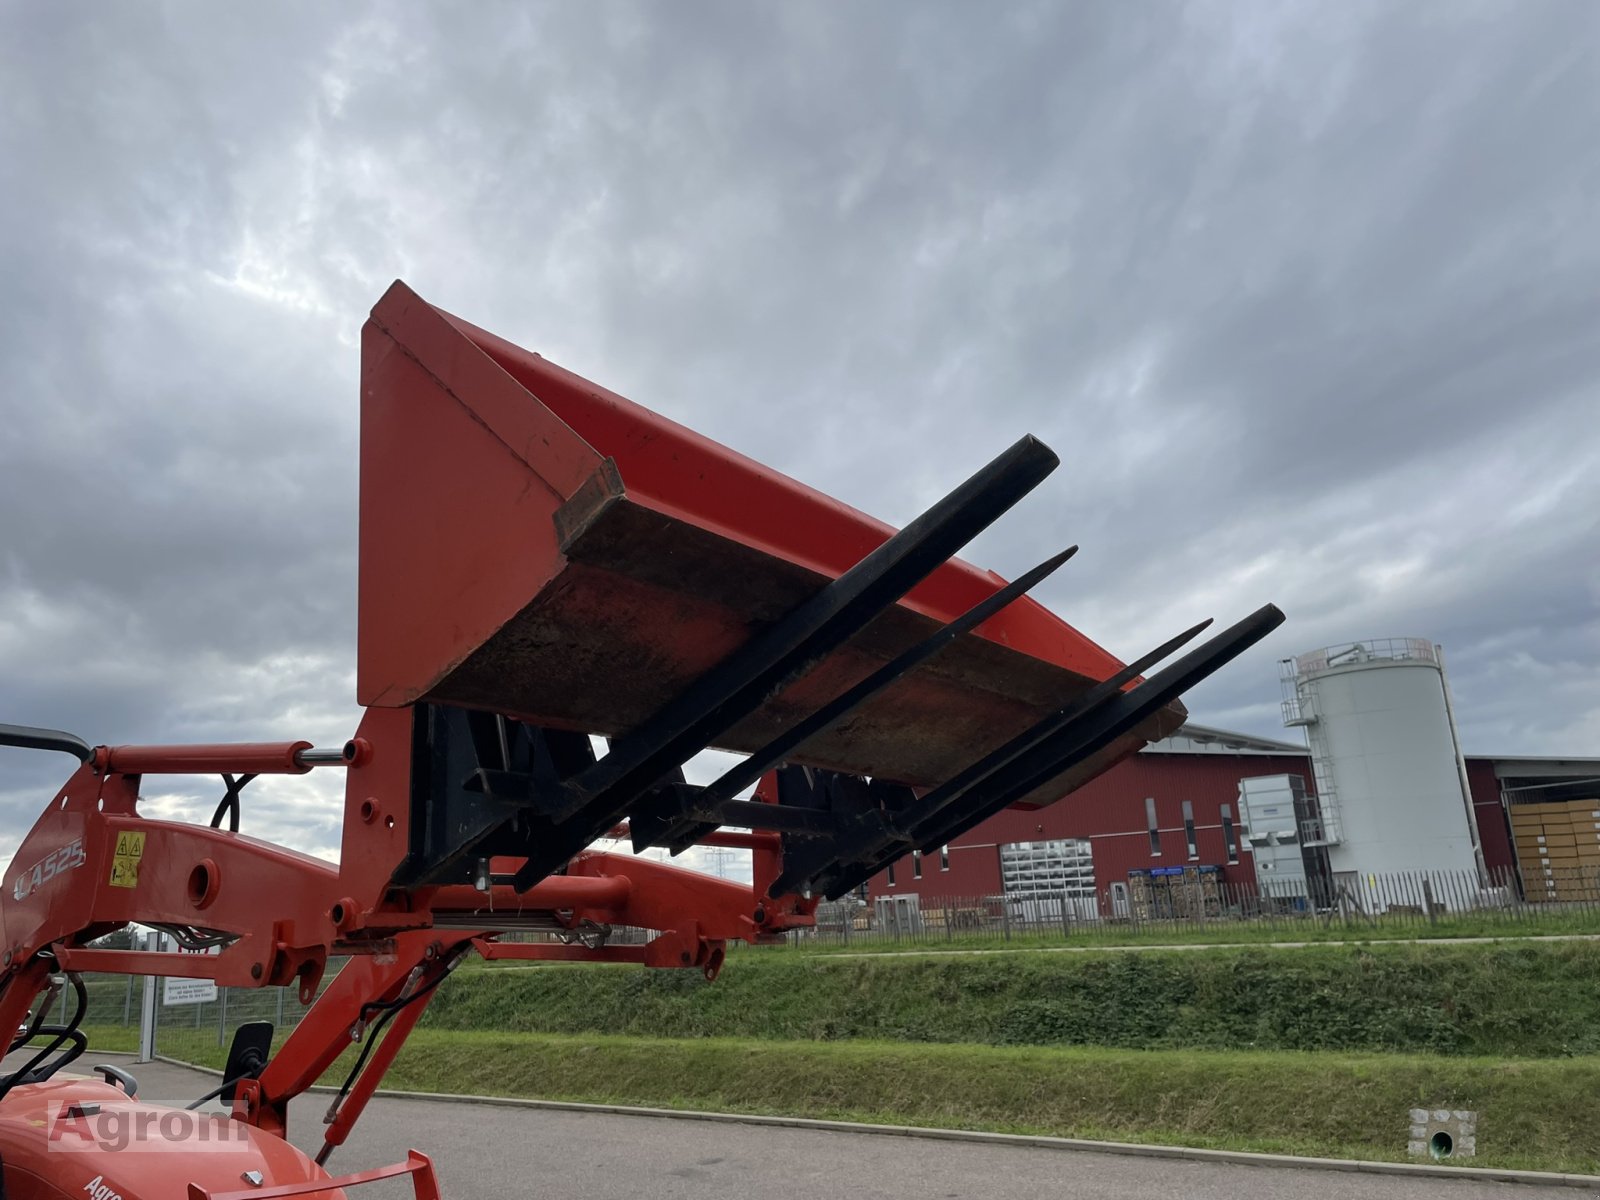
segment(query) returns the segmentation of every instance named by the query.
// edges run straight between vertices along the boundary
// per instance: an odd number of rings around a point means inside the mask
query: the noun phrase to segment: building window
[[[1007,896],[1018,897],[1048,896],[1058,903],[1062,896],[1090,898],[1096,894],[1091,842],[1085,839],[1059,839],[1042,841],[1003,844],[999,846],[1002,887]]]
[[[1145,803],[1150,842],[1151,856],[1156,857],[1161,856],[1161,849],[1160,834],[1157,819],[1155,802],[1153,798],[1147,798]]]
[[[891,888],[896,885],[894,864],[890,863],[886,869],[886,885]]]
[[[922,856],[920,850],[914,850],[912,854],[913,877],[916,881],[922,879]]]
[[[1228,863],[1235,864],[1239,862],[1239,844],[1233,818],[1231,805],[1225,804],[1221,806],[1221,822]]]
[[[948,843],[940,848],[940,871],[950,871],[950,856]]]
[[[1182,811],[1186,841],[1189,860],[1196,861],[1199,857],[1192,801],[1182,801]]]

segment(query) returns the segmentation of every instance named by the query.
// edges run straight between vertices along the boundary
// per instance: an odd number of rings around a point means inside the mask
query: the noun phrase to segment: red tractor
[[[366,715],[346,745],[95,746],[55,731],[0,725],[0,745],[69,752],[80,761],[21,845],[0,895],[0,1027],[16,1030],[0,1087],[0,1167],[10,1200],[324,1196],[374,1179],[409,1173],[420,1200],[438,1195],[427,1157],[339,1178],[325,1170],[437,988],[466,957],[616,961],[718,974],[729,941],[768,942],[811,924],[818,900],[845,895],[910,850],[932,851],[1008,805],[1047,805],[1184,720],[1179,694],[1263,637],[1283,619],[1271,605],[1145,675],[1200,634],[1203,623],[1126,666],[1024,594],[1072,555],[1067,549],[1011,583],[952,557],[1058,465],[1049,448],[1025,437],[899,532],[434,307],[397,282],[371,312],[362,347],[358,695]],[[228,1117],[143,1104],[127,1071],[102,1065],[90,1079],[64,1071],[85,1053],[83,971],[208,978],[228,987],[294,987],[309,1009],[274,1053],[264,1024],[241,1028],[217,1096],[232,1104]],[[337,866],[252,837],[241,829],[242,793],[260,774],[344,771],[343,849]],[[140,783],[146,775],[217,775],[222,795],[208,826],[141,816]],[[753,851],[753,883],[739,884],[594,846],[625,837],[635,849],[725,846]],[[317,1154],[309,1158],[284,1140],[287,1106],[355,1046]],[[186,953],[102,949],[96,939],[134,924],[167,932]],[[747,756],[708,786],[685,782],[683,764],[709,746]],[[159,1138],[169,1154],[118,1154],[120,1136]],[[653,931],[644,944],[610,944],[616,925]],[[347,961],[323,989],[330,956]]]

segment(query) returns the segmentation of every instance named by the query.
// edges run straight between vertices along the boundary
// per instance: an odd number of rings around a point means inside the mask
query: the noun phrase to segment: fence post
[[[145,1063],[153,1061],[156,1045],[157,978],[152,975],[145,975],[143,985],[140,1020],[140,1046],[138,1062]],[[152,931],[145,935],[144,951],[150,951],[158,948],[160,934]]]
[[[1062,922],[1062,931],[1065,940],[1070,940],[1071,932],[1071,914],[1070,905],[1071,899],[1065,889],[1062,894],[1061,908]]]
[[[1000,905],[1002,914],[1004,937],[1008,942],[1011,938],[1011,922],[1010,918],[1009,905],[1003,894],[1000,898]]]
[[[283,1003],[284,989],[280,987],[275,989],[276,995],[276,1016],[274,1024],[274,1028],[281,1028],[283,1021]]]
[[[126,984],[122,1024],[125,1029],[130,1022],[134,975],[130,974],[126,977]]]
[[[1437,918],[1434,906],[1434,896],[1431,878],[1426,876],[1422,880],[1422,894],[1429,925],[1437,924]]]
[[[152,1061],[155,1053],[156,1035],[157,981],[155,977],[147,975],[144,979],[140,1021],[140,1049],[137,1061],[143,1064]]]
[[[219,1010],[217,1038],[217,1044],[220,1049],[226,1044],[226,1021],[228,988],[218,987],[218,1006]]]

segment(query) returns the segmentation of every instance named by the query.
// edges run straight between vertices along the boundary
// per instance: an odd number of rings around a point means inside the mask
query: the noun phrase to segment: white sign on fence
[[[169,977],[163,979],[163,1004],[167,1006],[206,1003],[215,1001],[218,996],[217,984],[211,980]]]

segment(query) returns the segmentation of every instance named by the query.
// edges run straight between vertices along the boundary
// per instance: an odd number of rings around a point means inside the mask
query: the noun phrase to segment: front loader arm
[[[220,829],[141,817],[138,812],[139,770],[240,770],[266,767],[255,747],[208,747],[210,760],[201,765],[187,757],[195,748],[149,748],[157,754],[120,756],[120,751],[103,747],[67,781],[21,844],[0,908],[1,959],[0,1028],[17,1028],[50,970],[113,971],[180,976],[204,975],[232,987],[298,984],[305,1001],[313,995],[334,939],[328,900],[339,891],[337,867],[265,841]],[[221,946],[217,955],[147,953],[91,948],[90,940],[134,922],[173,930],[181,940]],[[293,746],[284,746],[283,761],[293,770]],[[37,969],[42,956],[48,956],[44,976]]]
[[[241,1081],[234,1100],[234,1117],[282,1135],[286,1132],[288,1102],[311,1087],[352,1045],[365,1047],[326,1114],[326,1149],[342,1144],[438,986],[472,946],[472,934],[463,932],[444,939],[424,930],[397,936],[391,952],[354,958],[346,964],[295,1027],[258,1077]]]
[[[494,857],[479,884],[394,885],[406,866],[402,851],[383,861],[387,836],[362,838],[386,811],[429,821],[429,804],[410,806],[395,799],[389,767],[412,762],[416,748],[409,737],[396,741],[390,714],[379,714],[344,751],[321,755],[316,764],[347,767],[347,860],[336,865],[227,829],[142,817],[138,793],[145,774],[216,773],[225,777],[300,769],[309,745],[98,748],[60,790],[22,844],[0,911],[5,966],[0,972],[0,1020],[17,1030],[58,972],[95,971],[208,978],[228,987],[297,986],[302,1003],[312,1003],[331,957],[349,958],[257,1080],[243,1080],[234,1111],[239,1119],[281,1132],[288,1102],[318,1080],[352,1044],[371,1045],[330,1114],[328,1146],[341,1144],[440,982],[474,949],[485,957],[639,962],[649,966],[698,969],[714,978],[729,939],[768,940],[809,919],[811,904],[797,900],[785,907],[759,901],[752,888],[623,853],[585,852],[523,892],[510,884],[527,860]],[[97,948],[90,941],[131,923],[169,930],[188,944],[215,946],[213,954],[146,952]],[[645,945],[606,945],[614,924],[656,931]],[[561,939],[550,943],[501,943],[499,934],[543,931]]]

